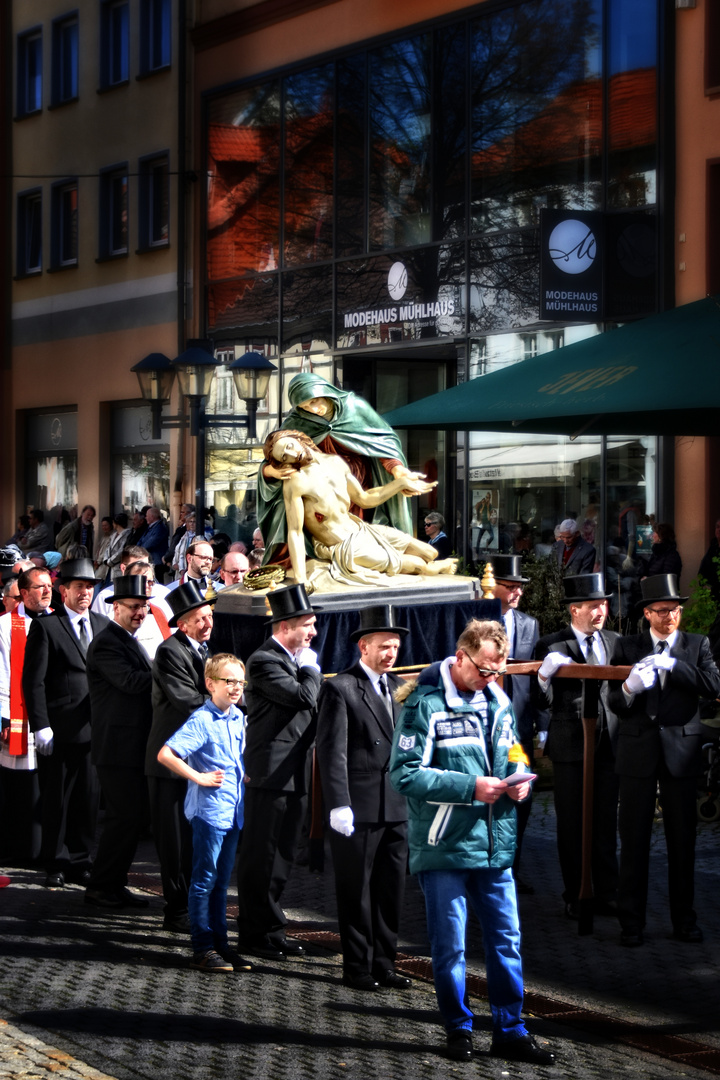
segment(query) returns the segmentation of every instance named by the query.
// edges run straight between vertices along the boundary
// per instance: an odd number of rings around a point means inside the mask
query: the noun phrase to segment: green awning
[[[479,430],[576,435],[583,434],[720,435],[720,296],[714,296],[656,315],[485,375],[385,414],[384,419],[393,427],[459,430]]]

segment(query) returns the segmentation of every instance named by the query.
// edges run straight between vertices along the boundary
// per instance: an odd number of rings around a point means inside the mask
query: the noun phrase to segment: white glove
[[[539,749],[544,749],[547,739],[548,735],[548,731],[544,730],[537,733],[537,744]]]
[[[634,571],[635,565],[632,556],[626,556],[622,563],[622,570],[626,572]]]
[[[317,658],[317,654],[311,648],[307,647],[296,654],[297,663],[299,667],[312,667],[319,671],[320,669]]]
[[[570,656],[556,652],[550,652],[543,661],[538,673],[539,677],[544,681],[550,680],[560,667],[569,663],[573,662]]]
[[[53,728],[47,727],[34,732],[36,750],[40,755],[48,756],[52,754],[53,748]]]
[[[655,669],[669,671],[673,669],[676,663],[676,658],[670,656],[666,651],[658,654],[653,654],[652,659]]]
[[[653,686],[657,677],[657,671],[653,663],[654,657],[650,657],[638,662],[632,669],[623,685],[629,694],[636,694],[641,693]]]
[[[354,817],[352,809],[348,806],[332,809],[330,813],[330,825],[333,830],[347,837],[349,837],[354,831]]]

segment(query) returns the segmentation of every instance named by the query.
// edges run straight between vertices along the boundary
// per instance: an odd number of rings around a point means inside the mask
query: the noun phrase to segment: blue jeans
[[[197,953],[213,948],[224,947],[228,945],[227,922],[227,891],[234,863],[240,832],[238,828],[220,830],[197,817],[191,820],[193,835],[193,854],[191,882],[188,895],[188,911],[191,927],[192,950]]]
[[[469,1007],[466,986],[465,946],[468,899],[481,924],[486,960],[487,981],[494,1037],[503,1041],[524,1036],[527,1031],[521,1019],[523,996],[522,963],[520,953],[520,933],[514,882],[511,869],[425,870],[417,874],[425,899],[437,1002],[447,1031],[471,1030],[473,1014]]]

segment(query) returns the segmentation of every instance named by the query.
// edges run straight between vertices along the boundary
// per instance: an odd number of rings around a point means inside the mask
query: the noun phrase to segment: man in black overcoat
[[[397,989],[408,989],[411,981],[394,970],[407,864],[407,800],[391,787],[388,770],[395,720],[401,708],[391,698],[403,681],[390,673],[407,628],[394,626],[389,604],[363,608],[360,627],[350,638],[359,645],[360,657],[351,668],[324,682],[319,699],[316,756],[320,771],[324,804],[331,828],[329,837],[333,860],[345,984],[357,989],[375,991],[381,986]]]
[[[90,756],[91,714],[86,665],[87,651],[92,640],[108,623],[108,618],[89,611],[96,580],[92,563],[88,558],[63,562],[59,579],[63,605],[51,614],[34,619],[28,635],[22,681],[30,728],[35,733],[41,798],[42,839],[41,858],[46,870],[46,888],[61,888],[67,881],[86,885],[89,880],[99,799],[97,776]]]
[[[641,583],[643,613],[650,627],[641,634],[621,639],[615,655],[615,663],[634,666],[625,683],[615,683],[610,700],[620,720],[616,767],[620,777],[620,817],[621,857],[618,911],[622,929],[621,943],[630,947],[642,945],[647,900],[650,844],[658,783],[667,852],[670,913],[675,938],[686,943],[701,943],[703,936],[693,908],[696,819],[696,782],[702,770],[703,733],[699,710],[700,698],[714,699],[720,695],[720,677],[706,637],[679,630],[683,602],[688,598],[679,596],[676,575],[646,577]]]
[[[192,831],[183,811],[188,782],[157,762],[157,755],[163,745],[204,701],[207,695],[204,670],[213,623],[212,603],[204,597],[194,582],[190,580],[167,594],[166,601],[173,613],[168,623],[179,630],[158,647],[152,669],[152,721],[145,757],[145,772],[148,782],[151,821],[160,865],[165,908],[164,928],[175,932],[190,933],[187,904],[192,865]]]
[[[302,583],[267,594],[272,613],[272,637],[251,655],[246,666],[247,687],[245,697],[247,720],[244,760],[246,775],[244,823],[238,863],[238,921],[240,950],[265,959],[279,960],[304,954],[301,944],[285,935],[286,917],[280,903],[292,867],[307,807],[308,775],[308,754],[315,738],[317,697],[323,680],[315,653],[309,646],[316,634],[314,609],[310,604]]]
[[[85,903],[102,908],[145,907],[148,901],[127,889],[128,873],[141,837],[149,822],[148,796],[144,765],[147,740],[152,720],[152,668],[146,653],[134,636],[146,617],[148,609],[145,576],[134,575],[115,579],[112,597],[114,619],[95,638],[88,649],[87,668],[92,713],[91,757],[97,771],[105,807],[103,828],[85,898]]]
[[[545,752],[553,764],[558,853],[564,885],[565,912],[568,917],[576,918],[582,866],[582,830],[584,739],[582,720],[582,681],[578,679],[552,679],[560,666],[568,662],[602,665],[610,663],[620,635],[603,629],[607,616],[607,600],[602,573],[565,577],[563,584],[571,622],[565,629],[539,639],[534,658],[543,662],[538,674],[539,706],[550,711]],[[618,721],[610,702],[608,682],[603,680],[600,685],[594,753],[592,876],[596,914],[615,914],[618,882],[617,833],[618,779],[615,772],[615,748],[617,744]]]

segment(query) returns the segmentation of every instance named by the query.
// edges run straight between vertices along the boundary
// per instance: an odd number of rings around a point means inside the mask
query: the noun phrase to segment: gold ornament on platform
[[[483,599],[490,599],[494,598],[494,590],[496,583],[493,573],[493,567],[491,562],[486,562],[484,572],[481,581],[481,587],[483,591]]]

